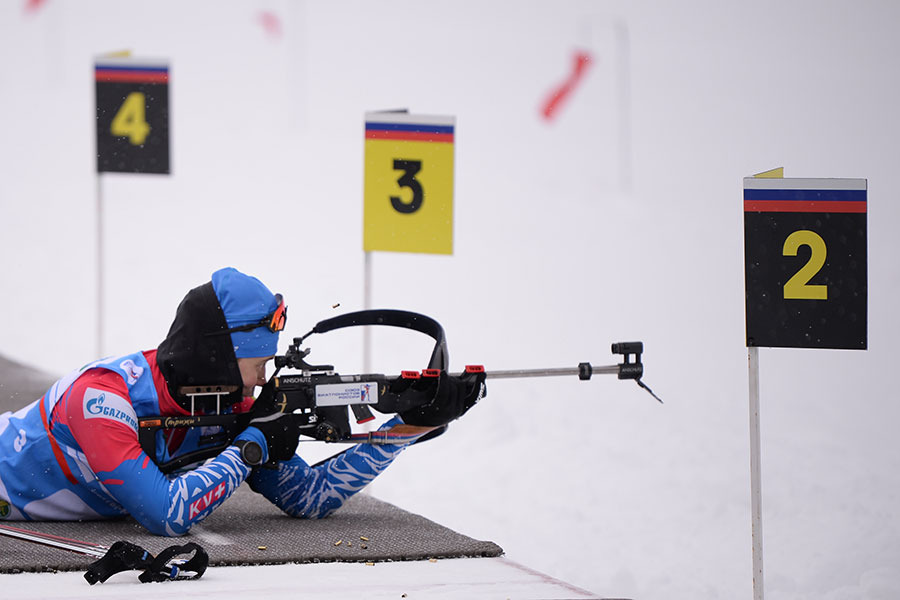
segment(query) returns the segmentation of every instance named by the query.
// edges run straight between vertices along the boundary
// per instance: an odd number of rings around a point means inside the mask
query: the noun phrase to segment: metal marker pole
[[[763,600],[764,581],[763,576],[762,531],[761,492],[760,443],[759,404],[759,364],[757,347],[749,347],[748,351],[749,373],[750,440],[751,496],[752,540],[753,584],[754,600]]]
[[[104,333],[103,324],[104,317],[103,296],[104,279],[103,266],[103,213],[102,174],[97,173],[96,200],[97,256],[96,255],[97,277],[97,307],[96,322],[97,332],[95,357],[99,358],[103,356],[103,337]]]
[[[364,293],[363,304],[365,310],[371,310],[371,252],[365,250],[364,255]],[[363,372],[371,372],[371,327],[363,327]]]

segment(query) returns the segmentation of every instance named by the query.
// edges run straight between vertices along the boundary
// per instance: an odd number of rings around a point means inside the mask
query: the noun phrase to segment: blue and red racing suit
[[[19,520],[90,520],[130,515],[156,535],[180,536],[222,504],[244,481],[291,516],[306,518],[326,517],[383,471],[414,438],[402,438],[398,444],[357,446],[313,468],[297,455],[273,469],[252,469],[241,460],[238,447],[232,445],[201,466],[168,475],[162,473],[155,463],[170,460],[197,448],[200,428],[191,429],[175,443],[159,435],[155,457],[147,456],[138,442],[138,418],[155,415],[187,415],[171,396],[156,361],[156,349],[92,363],[56,382],[42,398],[14,413],[0,414],[0,518]],[[266,449],[265,438],[257,428],[249,427],[234,440],[254,440]],[[249,410],[253,398],[246,398],[235,410]],[[397,417],[382,425],[385,430],[402,421]]]

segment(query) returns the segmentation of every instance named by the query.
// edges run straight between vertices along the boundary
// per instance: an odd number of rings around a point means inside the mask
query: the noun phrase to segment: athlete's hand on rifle
[[[275,403],[274,382],[274,377],[263,386],[250,412],[251,418],[249,425],[255,427],[261,431],[266,438],[269,460],[283,461],[288,460],[294,456],[299,440],[300,431],[299,424],[288,414],[282,412],[284,406],[279,406]]]
[[[457,378],[441,370],[439,378],[423,378],[415,380],[411,387],[420,391],[434,390],[432,398],[428,403],[397,412],[405,424],[418,426],[437,427],[445,425],[463,415],[482,398],[486,396],[485,372],[465,373]]]

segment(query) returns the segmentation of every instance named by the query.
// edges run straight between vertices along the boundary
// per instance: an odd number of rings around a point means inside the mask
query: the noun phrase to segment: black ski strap
[[[108,578],[117,573],[130,570],[145,570],[139,577],[140,582],[158,582],[177,579],[196,579],[203,575],[208,565],[208,556],[204,549],[195,543],[191,543],[166,548],[156,557],[141,547],[126,541],[118,541],[113,544],[104,556],[90,565],[83,577],[92,585],[98,582],[105,582]],[[173,562],[172,559],[177,556],[192,553],[193,557],[183,562]],[[187,572],[193,573],[193,575],[181,575]]]
[[[171,546],[160,552],[150,565],[139,577],[140,582],[158,582],[177,579],[197,579],[203,575],[208,565],[209,559],[208,555],[204,549],[196,543],[191,542],[180,546]],[[176,556],[185,555],[193,552],[193,556],[184,562],[174,562],[173,560]],[[192,573],[192,575],[182,575],[185,573]]]

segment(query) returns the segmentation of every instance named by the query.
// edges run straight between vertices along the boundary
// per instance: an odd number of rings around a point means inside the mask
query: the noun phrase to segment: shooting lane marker
[[[753,597],[760,600],[764,597],[759,378],[759,347],[867,349],[867,181],[863,179],[785,179],[782,167],[744,178],[743,192],[745,263],[745,321],[748,356]]]
[[[376,251],[404,252],[449,255],[453,253],[453,203],[455,118],[451,116],[417,115],[405,113],[388,113],[370,112],[365,114],[364,207],[363,249],[367,252]]]
[[[104,292],[105,286],[103,173],[110,172],[137,174],[170,174],[170,155],[169,94],[170,72],[168,61],[156,59],[133,59],[128,50],[104,55],[96,58],[94,68],[95,115],[96,205],[97,331],[95,356],[104,356],[105,319]]]
[[[746,286],[746,346],[763,347],[851,349],[867,349],[867,181],[863,179],[817,179],[765,177],[744,178],[743,207],[744,219]]]

